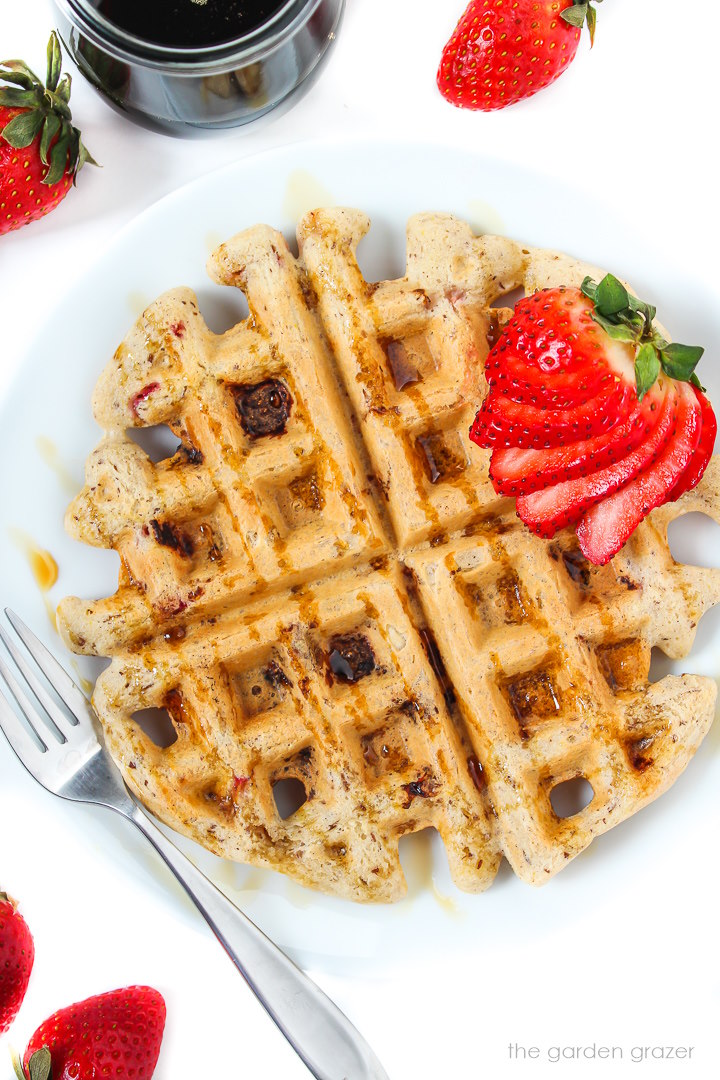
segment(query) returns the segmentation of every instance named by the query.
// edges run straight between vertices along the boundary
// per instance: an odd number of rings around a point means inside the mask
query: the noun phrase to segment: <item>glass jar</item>
[[[60,36],[84,76],[116,109],[142,125],[174,135],[191,135],[246,124],[265,114],[293,95],[317,68],[334,39],[346,0],[288,0],[259,27],[229,42],[202,47],[161,45],[126,32],[97,11],[99,0],[55,0]]]

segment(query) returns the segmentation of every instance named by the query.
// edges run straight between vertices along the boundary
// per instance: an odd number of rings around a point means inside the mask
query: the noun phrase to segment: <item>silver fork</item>
[[[336,1005],[265,935],[173,845],[135,803],[103,744],[100,725],[87,699],[47,648],[11,610],[5,609],[9,621],[33,660],[69,711],[69,715],[55,702],[17,645],[0,625],[0,636],[22,679],[22,684],[0,654],[0,673],[35,737],[28,732],[5,696],[0,692],[0,727],[21,763],[45,789],[67,800],[103,805],[131,821],[149,841],[188,894],[266,1011],[317,1080],[389,1080],[386,1073],[368,1044]]]

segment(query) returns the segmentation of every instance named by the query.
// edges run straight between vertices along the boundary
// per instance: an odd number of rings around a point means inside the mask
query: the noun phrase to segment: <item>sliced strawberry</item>
[[[690,464],[700,439],[702,420],[701,405],[688,383],[677,383],[679,397],[676,432],[659,457],[633,480],[588,510],[577,525],[577,534],[581,550],[588,560],[597,565],[604,565],[618,552],[641,521],[656,507],[664,503]]]
[[[633,451],[650,433],[657,423],[658,410],[663,395],[654,387],[635,408],[624,422],[617,427],[595,437],[548,449],[497,448],[493,453],[490,466],[490,477],[497,493],[506,496],[530,493],[605,468]]]
[[[546,389],[550,393],[566,387],[569,394],[583,400],[597,392],[597,387],[608,372],[613,370],[615,374],[627,374],[628,371],[611,369],[604,359],[599,350],[594,348],[585,350],[578,347],[576,351],[564,354],[567,366],[563,367],[558,364],[556,336],[546,338],[544,332],[529,342],[526,335],[513,334],[512,329],[505,328],[499,340],[490,353],[485,364],[485,376],[491,386],[506,380],[515,381],[532,387]],[[574,343],[578,345],[578,334],[574,333]],[[596,341],[591,338],[593,347]]]
[[[647,438],[633,451],[611,466],[576,479],[563,482],[536,492],[518,497],[516,507],[519,518],[538,535],[551,538],[559,529],[577,521],[588,508],[625,485],[650,465],[664,449],[674,434],[677,422],[678,393],[675,383],[668,381],[657,423]]]
[[[494,414],[501,422],[530,428],[534,430],[543,431],[550,425],[554,428],[571,428],[583,424],[588,416],[598,409],[626,408],[627,415],[638,399],[635,387],[621,380],[612,374],[602,385],[597,395],[582,399],[568,408],[552,410],[550,414],[547,408],[514,401],[510,395],[504,392],[504,385],[499,386],[493,395],[490,407]]]
[[[699,388],[693,387],[701,409],[701,430],[700,437],[696,450],[688,467],[680,478],[670,494],[667,501],[676,501],[681,495],[695,487],[702,477],[712,455],[717,433],[717,420],[711,404]]]
[[[591,369],[568,373],[557,373],[538,375],[537,369],[531,369],[510,357],[507,362],[492,365],[486,364],[485,375],[490,386],[497,392],[502,393],[511,399],[551,410],[562,409],[585,402],[601,394],[607,385],[615,379],[614,373],[604,364],[597,364]]]
[[[666,341],[655,322],[655,307],[632,295],[619,279],[607,273],[598,284],[588,277],[579,288],[562,287],[542,290],[520,301],[484,365],[489,390],[469,434],[480,447],[491,449],[490,477],[497,494],[517,497],[517,514],[538,535],[549,537],[566,525],[579,522],[586,532],[601,514],[593,509],[603,499],[622,508],[608,543],[611,555],[623,542],[624,519],[642,520],[672,477],[660,500],[677,498],[700,480],[711,454],[717,431],[716,417],[702,393],[691,387],[703,348]],[[630,507],[618,496],[627,489],[633,492],[640,507]],[[594,535],[588,543],[608,559],[603,543]],[[689,441],[697,445],[695,456],[686,456]]]
[[[489,447],[514,445],[522,448],[559,446],[602,433],[628,417],[637,401],[636,388],[622,380],[609,383],[604,395],[571,408],[550,413],[545,409],[517,403],[500,393],[490,393],[478,413],[469,437],[482,446]]]
[[[517,303],[514,314],[489,356],[484,369],[491,389],[474,423],[471,436],[481,447],[551,447],[598,434],[610,427],[613,419],[623,421],[636,399],[633,351],[626,342],[609,337],[593,316],[594,304],[577,288],[558,287],[539,291]]]
[[[603,345],[604,335],[592,318],[593,303],[576,288],[559,287],[539,291],[517,302],[514,311],[514,316],[504,328],[502,335],[491,355],[499,357],[504,353],[518,358],[520,362],[546,375],[555,372],[563,373],[587,370],[604,357]]]

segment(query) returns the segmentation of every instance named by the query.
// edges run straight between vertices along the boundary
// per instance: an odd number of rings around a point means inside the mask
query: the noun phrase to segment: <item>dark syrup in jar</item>
[[[179,47],[203,47],[217,45],[243,37],[266,23],[284,7],[288,0],[98,0],[95,6],[102,15],[122,30],[146,41],[164,46]]]

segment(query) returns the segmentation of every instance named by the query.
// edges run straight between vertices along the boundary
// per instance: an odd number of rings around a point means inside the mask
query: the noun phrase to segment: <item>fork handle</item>
[[[156,850],[198,909],[264,1008],[317,1080],[388,1080],[387,1075],[369,1046],[343,1013],[277,946],[200,871],[178,849],[136,805],[130,818]]]

